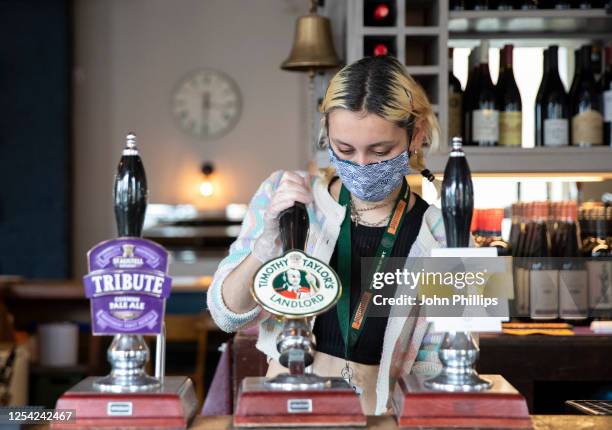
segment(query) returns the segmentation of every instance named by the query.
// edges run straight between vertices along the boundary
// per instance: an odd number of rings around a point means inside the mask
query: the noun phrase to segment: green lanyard
[[[377,248],[374,267],[370,275],[370,281],[368,287],[362,291],[360,301],[350,321],[349,322],[351,279],[351,235],[350,194],[346,188],[342,185],[339,198],[339,203],[346,207],[346,214],[340,229],[338,253],[338,271],[342,286],[342,293],[337,305],[337,313],[341,331],[345,344],[345,359],[348,360],[362,331],[370,306],[370,302],[374,292],[372,280],[374,273],[379,272],[384,268],[384,263],[391,253],[409,203],[410,191],[406,180],[404,180],[390,219]]]

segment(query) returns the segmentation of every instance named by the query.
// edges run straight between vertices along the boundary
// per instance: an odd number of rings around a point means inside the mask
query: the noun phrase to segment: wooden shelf
[[[423,26],[421,27],[417,26],[412,27],[406,27],[402,29],[402,33],[406,36],[435,36],[439,35],[440,31],[440,27],[434,26]]]
[[[347,1],[347,34],[346,62],[350,63],[363,57],[365,40],[375,36],[381,36],[387,38],[394,44],[396,57],[406,66],[408,71],[423,88],[427,95],[441,124],[447,124],[448,87],[447,28],[448,0],[394,0],[397,16],[396,26],[387,27],[364,26],[364,0]],[[446,128],[441,129],[441,140],[446,141]]]
[[[424,76],[430,75],[437,76],[440,72],[440,66],[406,66],[408,73],[413,76],[426,75]]]
[[[450,11],[448,26],[450,39],[474,38],[504,38],[508,39],[517,38],[569,38],[588,39],[600,37],[609,37],[612,33],[612,14],[608,14],[604,9],[595,9],[587,10],[572,9],[568,10],[541,10],[525,11],[521,10],[501,11],[494,10],[486,11]]]
[[[396,36],[401,29],[397,27],[363,27],[361,32],[363,36],[383,36],[387,35]]]
[[[398,36],[437,36],[440,31],[440,27],[434,26],[416,26],[412,27],[362,27],[361,34],[365,36],[383,36],[387,35]]]
[[[549,148],[473,147],[464,147],[472,173],[498,173],[502,174],[523,173],[531,174],[546,173],[573,174],[581,173],[592,174],[600,173],[609,175],[612,163],[612,147],[593,147],[589,148],[573,147]],[[432,172],[439,173],[443,171],[448,159],[447,153],[437,153],[427,155],[427,166]]]

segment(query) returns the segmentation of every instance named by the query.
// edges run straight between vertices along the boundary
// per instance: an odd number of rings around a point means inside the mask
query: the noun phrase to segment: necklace
[[[373,210],[381,208],[388,206],[392,203],[391,201],[385,202],[375,205],[367,207],[361,208],[357,208],[355,207],[353,199],[351,197],[351,204],[353,205],[352,207],[355,211],[360,212],[364,212]]]
[[[360,224],[371,227],[378,227],[383,225],[387,223],[391,215],[390,213],[388,214],[382,219],[376,222],[368,222],[363,220],[360,213],[367,211],[388,206],[392,201],[376,205],[371,207],[358,209],[355,206],[353,199],[351,198],[350,202],[351,214],[351,219],[356,225]]]

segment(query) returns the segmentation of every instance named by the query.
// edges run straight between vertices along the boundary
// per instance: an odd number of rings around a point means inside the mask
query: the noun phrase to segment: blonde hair
[[[355,112],[374,113],[408,131],[408,145],[415,129],[423,130],[425,137],[424,145],[436,150],[439,145],[439,125],[430,103],[423,89],[408,73],[406,69],[396,58],[389,56],[379,56],[375,57],[366,57],[346,66],[334,75],[329,84],[324,98],[320,105],[319,110],[322,115],[319,145],[324,147],[327,143],[329,113],[340,108]],[[423,151],[414,151],[410,157],[410,166],[426,176],[431,175],[424,165]]]

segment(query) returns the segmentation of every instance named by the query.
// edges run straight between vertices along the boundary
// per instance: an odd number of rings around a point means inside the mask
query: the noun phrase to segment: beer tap
[[[299,201],[279,214],[279,228],[283,250],[282,255],[265,262],[255,273],[251,289],[255,301],[265,310],[275,316],[281,326],[277,341],[278,361],[289,370],[272,378],[258,377],[247,377],[241,382],[233,422],[235,428],[249,428],[266,426],[335,428],[340,427],[365,427],[366,423],[358,396],[348,382],[342,377],[323,377],[305,370],[314,362],[315,340],[311,329],[313,317],[332,308],[340,299],[342,288],[338,275],[328,264],[304,252],[309,230],[309,220],[306,206]]]
[[[145,171],[136,144],[136,136],[133,132],[126,135],[126,144],[120,160],[114,182],[114,209],[118,233],[119,237],[141,237],[147,204],[147,183]],[[107,352],[107,356],[112,368],[110,375],[95,382],[94,386],[102,391],[121,392],[130,392],[145,391],[158,388],[162,385],[159,380],[146,374],[144,368],[150,357],[150,351],[142,335],[128,334],[116,334]]]
[[[473,189],[470,170],[462,148],[462,141],[460,137],[453,137],[452,142],[452,149],[445,169],[442,187],[442,211],[448,248],[464,248],[469,246],[470,228],[474,204]],[[443,365],[442,372],[435,377],[424,382],[427,388],[444,391],[458,391],[467,392],[488,390],[491,386],[491,382],[480,377],[473,367],[479,355],[479,349],[470,332],[457,331],[445,333],[439,352],[439,358]]]
[[[280,355],[279,360],[280,364],[287,368],[289,372],[267,381],[267,386],[279,388],[298,385],[302,387],[317,388],[323,388],[327,385],[325,380],[315,375],[305,373],[305,369],[312,364],[316,345],[311,330],[310,318],[305,317],[285,318],[283,322],[283,328],[277,340],[277,349]],[[293,206],[281,212],[279,216],[279,227],[282,245],[284,253],[294,250],[304,251],[309,229],[309,219],[305,205],[297,201]]]

